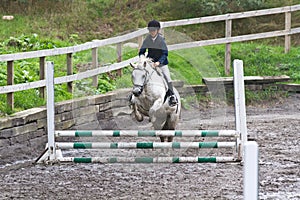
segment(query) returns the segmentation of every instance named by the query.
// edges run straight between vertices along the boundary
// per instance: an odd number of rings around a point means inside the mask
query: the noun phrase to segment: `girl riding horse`
[[[153,63],[154,62],[153,66],[155,67],[159,67],[163,74],[164,78],[165,78],[168,85],[168,89],[166,94],[169,99],[169,104],[170,106],[174,106],[179,103],[174,93],[174,91],[172,82],[168,66],[168,49],[164,39],[159,33],[159,31],[161,27],[159,22],[155,20],[151,20],[148,24],[149,35],[145,38],[141,47],[138,54],[139,56],[144,55],[145,55],[147,48],[148,52],[147,57],[152,59]]]

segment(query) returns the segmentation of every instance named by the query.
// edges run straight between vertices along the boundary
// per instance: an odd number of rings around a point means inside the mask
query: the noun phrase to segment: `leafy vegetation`
[[[3,0],[0,6],[0,13],[14,16],[14,20],[10,21],[0,20],[0,54],[6,54],[71,46],[96,39],[100,39],[118,35],[131,30],[146,26],[148,20],[155,18],[164,21],[205,16],[219,14],[276,7],[297,4],[297,0],[282,1],[270,0],[240,0],[236,1],[226,0],[194,0],[188,1],[180,0],[176,1],[166,0],[159,1],[153,0],[146,1],[138,0],[96,0],[82,1],[76,0],[72,1],[52,0],[39,1],[25,0]],[[266,40],[257,42],[239,43],[232,44],[232,59],[242,59],[245,64],[245,75],[289,75],[295,83],[300,83],[300,69],[298,64],[300,48],[296,46],[300,40],[295,36],[292,41],[294,46],[289,54],[283,54],[282,39]],[[224,45],[218,45],[205,47],[173,51],[169,53],[170,68],[173,79],[183,80],[189,84],[200,84],[203,77],[209,77],[224,76],[224,59],[225,49]],[[55,85],[55,102],[87,95],[99,94],[118,88],[131,87],[130,74],[132,70],[128,67],[123,69],[123,77],[118,77],[113,73],[100,75],[98,79],[99,83],[98,88],[92,87],[92,79],[87,79],[75,82],[73,94],[68,93],[66,84]],[[205,24],[165,29],[165,36],[168,44],[219,37],[224,35],[224,23],[217,22]],[[273,29],[281,28],[284,21],[283,15],[274,15],[269,17],[239,20],[235,21],[233,28],[233,34],[244,34],[268,30],[268,26]],[[0,113],[6,114],[46,104],[44,99],[40,98],[39,90],[34,89],[15,93],[15,110],[9,110],[6,105],[6,95],[0,95]],[[35,81],[39,80],[39,59],[28,59],[14,62],[15,74],[14,80],[15,84]],[[73,55],[74,73],[86,70],[91,60],[91,51],[83,51]],[[98,62],[102,65],[117,62],[115,46],[108,46],[98,49],[99,58]],[[54,56],[50,58],[55,64],[55,76],[66,76],[66,56]],[[0,61],[0,86],[6,85],[6,63]],[[124,47],[122,51],[123,60],[137,55],[137,50],[129,47]],[[294,13],[292,26],[299,25],[300,13]],[[181,12],[177,12],[180,7]]]
[[[0,29],[0,41],[7,39],[9,36],[18,37],[22,34],[35,33],[43,38],[60,39],[58,40],[69,41],[72,35],[77,35],[81,43],[87,41],[106,38],[135,29],[146,26],[148,21],[154,18],[163,21],[206,16],[228,13],[262,9],[283,6],[293,5],[299,3],[299,0],[288,0],[284,1],[272,0],[238,0],[234,1],[230,0],[175,0],[149,0],[145,1],[141,0],[90,0],[86,1],[74,0],[70,1],[56,0],[45,0],[41,1],[25,0],[2,0],[0,6],[0,13],[14,16],[14,20],[10,21],[0,21],[0,27],[6,27]],[[284,18],[276,16],[271,16],[246,20],[240,20],[235,22],[233,28],[233,33],[239,34],[240,31],[251,32],[259,31],[267,27],[280,27]],[[208,23],[200,26],[202,31],[198,31],[197,26],[187,26],[177,28],[183,32],[189,34],[195,39],[204,39],[211,37],[221,36],[225,33],[222,28],[225,23]],[[296,19],[292,22],[296,25],[300,21]],[[292,18],[298,18],[299,12]],[[261,23],[261,27],[256,25]]]

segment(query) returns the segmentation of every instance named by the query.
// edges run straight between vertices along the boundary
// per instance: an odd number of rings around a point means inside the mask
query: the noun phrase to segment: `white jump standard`
[[[48,138],[48,143],[45,152],[41,157],[37,159],[37,163],[73,162],[80,163],[114,163],[118,162],[123,163],[182,163],[186,162],[190,163],[221,162],[233,162],[242,161],[244,156],[244,146],[247,139],[246,114],[243,69],[243,64],[241,60],[234,60],[234,90],[235,112],[235,120],[236,130],[80,130],[76,131],[72,130],[55,130],[54,121],[54,67],[52,62],[47,62],[47,74],[46,78],[47,86],[47,106]],[[183,149],[185,148],[200,149],[215,148],[213,149],[224,148],[231,148],[236,151],[233,155],[228,157],[214,156],[203,157],[199,156],[185,157],[181,156],[163,157],[114,157],[116,156],[109,157],[105,156],[101,157],[64,157],[61,150],[66,149],[108,149],[108,151],[115,149]],[[184,142],[148,142],[141,141],[137,142],[85,142],[56,142],[55,137],[72,137],[78,139],[82,137],[103,137],[118,138],[129,137],[133,138],[138,137],[144,138],[155,137],[160,137],[163,136],[170,136],[180,138],[186,138]],[[218,138],[217,141],[198,142],[192,141],[192,137],[197,138],[201,137]],[[186,142],[187,138],[191,138],[191,142]],[[224,141],[219,141],[223,138],[227,139]]]

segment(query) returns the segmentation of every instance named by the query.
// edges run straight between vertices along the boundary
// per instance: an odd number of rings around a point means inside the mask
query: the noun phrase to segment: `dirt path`
[[[69,164],[48,166],[31,164],[36,156],[25,156],[29,161],[20,160],[12,164],[0,165],[0,199],[221,199],[242,199],[242,175],[242,166],[238,164],[216,164],[212,163],[200,164]],[[300,94],[294,94],[282,103],[268,106],[247,107],[247,119],[248,133],[252,136],[257,138],[260,152],[259,165],[259,199],[290,200],[300,199],[300,154],[299,150],[300,132]],[[232,107],[219,107],[212,109],[196,109],[184,110],[178,129],[234,129],[234,112]],[[103,128],[136,129],[137,125],[141,129],[149,129],[148,123],[137,124],[126,116],[121,116],[109,122],[103,122],[89,126],[90,129]],[[196,151],[184,150],[178,153],[189,155]],[[134,151],[129,151],[126,155],[139,154]],[[152,154],[162,153],[150,150]]]

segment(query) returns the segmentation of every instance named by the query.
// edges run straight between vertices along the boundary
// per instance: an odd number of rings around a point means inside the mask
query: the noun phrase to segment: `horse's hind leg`
[[[167,136],[169,137],[165,136],[161,136],[160,138],[161,142],[172,142],[173,140],[173,136]]]
[[[163,130],[175,130],[176,126],[178,122],[178,115],[168,115],[167,119],[162,129]],[[165,137],[165,140],[167,140],[167,142],[172,142],[173,140],[173,136],[168,136],[170,137]]]
[[[166,138],[165,136],[161,136],[160,138],[161,142],[164,142]]]
[[[170,137],[167,137],[168,142],[172,142],[173,140],[173,136],[168,136]]]
[[[173,140],[173,136],[162,136],[161,138],[160,136],[161,142],[172,142]],[[168,128],[167,122],[166,122],[163,127],[162,130],[174,130],[176,129],[172,129]]]

